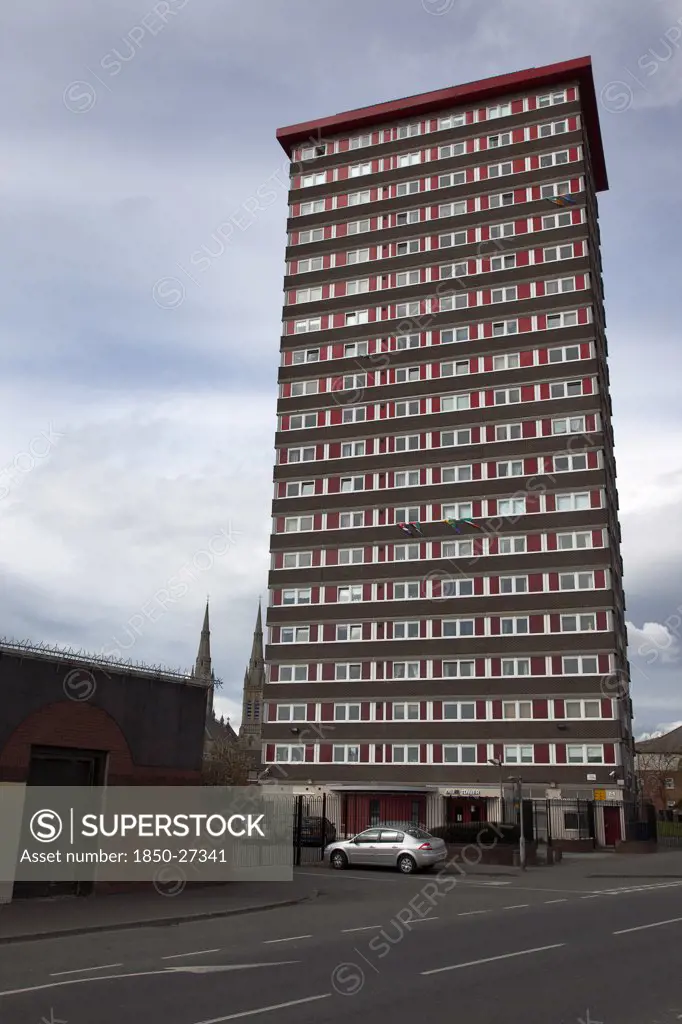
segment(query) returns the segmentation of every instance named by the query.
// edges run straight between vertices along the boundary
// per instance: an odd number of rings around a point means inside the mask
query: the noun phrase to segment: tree
[[[215,743],[204,759],[203,772],[203,784],[218,786],[246,786],[248,782],[248,773],[252,765],[249,755],[233,743],[223,740]]]
[[[670,779],[679,768],[681,758],[679,753],[650,751],[652,752],[638,752],[637,757],[637,772],[641,791],[645,799],[655,805],[658,810],[667,810],[668,800],[671,792],[666,784],[666,780]]]

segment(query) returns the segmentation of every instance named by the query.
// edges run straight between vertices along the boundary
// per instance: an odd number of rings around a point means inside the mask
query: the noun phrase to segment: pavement
[[[365,870],[327,873],[321,887],[319,870],[302,868],[291,883],[299,896],[320,894],[295,905],[245,914],[185,921],[168,927],[141,927],[4,944],[0,954],[0,1020],[5,1024],[119,1024],[122,1016],[133,1022],[162,1019],[165,1024],[212,1024],[239,1019],[269,1019],[275,1024],[346,1023],[349,1016],[377,1014],[399,1024],[411,1024],[429,1012],[498,1024],[671,1024],[682,1019],[682,851],[672,855],[583,859],[505,877],[408,876]]]

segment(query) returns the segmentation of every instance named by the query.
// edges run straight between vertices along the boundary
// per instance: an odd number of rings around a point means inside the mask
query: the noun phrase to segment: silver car
[[[332,868],[344,869],[350,866],[371,866],[396,868],[406,875],[419,870],[426,870],[442,864],[446,859],[447,854],[445,842],[417,826],[407,825],[402,827],[381,824],[370,828],[350,839],[333,843],[325,848],[325,859]]]

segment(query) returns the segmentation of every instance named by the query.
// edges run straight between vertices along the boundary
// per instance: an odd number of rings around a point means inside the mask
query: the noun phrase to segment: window
[[[320,357],[320,352],[319,347],[315,349],[303,350],[294,351],[293,356],[293,363],[295,364],[315,362],[319,361]]]
[[[439,130],[445,130],[466,125],[466,114],[463,112],[440,118],[439,123]]]
[[[443,720],[474,720],[476,717],[476,706],[474,702],[445,702],[443,705]]]
[[[533,747],[529,745],[512,745],[504,747],[504,762],[508,764],[533,764]]]
[[[300,643],[309,641],[309,627],[281,627],[280,634],[280,643]]]
[[[342,411],[342,423],[364,422],[366,419],[366,408],[363,406],[357,406],[355,407],[345,407]]]
[[[553,461],[553,468],[554,472],[563,472],[585,470],[588,468],[588,459],[586,453],[571,455],[564,455],[554,456]]]
[[[448,174],[440,175],[438,181],[438,188],[445,188],[465,184],[466,182],[466,171],[456,171]]]
[[[526,617],[503,617],[500,621],[500,631],[502,635],[521,635],[529,633],[529,619]]]
[[[517,554],[526,552],[526,535],[515,537],[500,537],[498,541],[498,554]]]
[[[469,328],[466,327],[441,331],[441,343],[446,344],[469,341]]]
[[[511,103],[509,102],[504,103],[488,107],[487,112],[487,118],[490,119],[511,115]]]
[[[301,516],[297,517],[285,517],[285,532],[306,532],[313,529],[313,516]]]
[[[540,155],[539,162],[539,167],[544,168],[561,165],[569,162],[569,151],[565,150],[547,154]]]
[[[339,524],[339,529],[344,529],[358,527],[362,527],[364,524],[364,512],[345,512],[340,513]]]
[[[394,600],[413,600],[419,598],[420,594],[419,593],[420,585],[418,581],[414,581],[410,582],[406,582],[394,583]]]
[[[544,262],[568,259],[572,258],[574,254],[573,243],[564,245],[544,248]]]
[[[368,278],[366,279],[352,280],[346,281],[346,295],[355,295],[367,292],[371,289],[369,287],[370,283]]]
[[[303,762],[305,757],[305,747],[302,745],[293,746],[287,745],[275,745],[275,755],[274,760],[278,763],[284,763]]]
[[[552,434],[582,433],[586,432],[586,420],[585,416],[575,416],[556,419],[552,420]]]
[[[443,746],[443,763],[468,764],[473,764],[477,762],[477,749],[475,745],[451,745],[447,744]]]
[[[419,223],[420,219],[420,210],[403,211],[396,214],[396,226],[405,226],[409,224]]]
[[[279,682],[299,682],[308,680],[308,665],[279,665]]]
[[[498,176],[513,174],[513,161],[507,161],[502,163],[490,165],[488,167],[488,177],[490,178]]]
[[[596,624],[596,615],[593,613],[586,614],[566,615],[561,615],[561,632],[582,632],[595,631],[597,627]]]
[[[394,745],[392,749],[392,759],[393,763],[419,763],[420,759],[420,749],[418,745],[411,745],[407,746],[401,745],[398,746]]]
[[[359,205],[370,202],[371,198],[371,194],[370,190],[366,190],[348,194],[348,206]]]
[[[357,704],[335,704],[334,709],[334,720],[342,722],[349,721],[361,721],[361,707],[359,703]]]
[[[516,424],[497,425],[495,428],[495,441],[505,441],[518,440],[522,438],[522,427],[520,423]]]
[[[513,222],[509,222],[496,225],[491,225],[489,229],[489,234],[491,239],[496,239],[513,236],[515,233],[515,226]]]
[[[347,442],[341,444],[341,458],[364,456],[366,453],[366,441],[357,441],[355,442]]]
[[[598,674],[598,656],[569,656],[562,659],[562,667],[564,675],[569,675]]]
[[[397,402],[395,406],[395,411],[396,417],[413,416],[418,416],[420,412],[420,400],[413,400],[415,401]]]
[[[514,404],[521,401],[521,392],[520,388],[509,388],[511,389],[498,390],[494,391],[493,396],[495,405],[510,404]]]
[[[351,326],[368,323],[369,317],[368,310],[360,310],[358,311],[347,312],[345,315],[345,326]]]
[[[321,285],[316,287],[313,287],[297,290],[296,295],[296,303],[302,303],[312,301],[318,301],[322,299],[322,289]]]
[[[510,132],[507,132],[496,135],[490,136],[488,138],[488,148],[498,148],[501,146],[511,145],[512,141],[512,136]]]
[[[359,148],[363,148],[367,146],[371,145],[371,135],[361,135],[350,139],[350,148],[351,150]]]
[[[314,447],[309,447],[305,448],[290,448],[287,452],[287,464],[297,463],[304,461],[314,461],[315,459],[316,451]]]
[[[466,410],[470,408],[470,396],[469,393],[452,396],[444,396],[441,400],[441,412],[448,412]]]
[[[561,227],[565,227],[570,226],[573,222],[572,212],[565,212],[542,217],[542,227],[546,230]]]
[[[504,577],[499,577],[499,586],[501,594],[525,593],[528,592],[528,580],[527,576],[516,576]]]
[[[409,621],[405,622],[394,622],[393,627],[393,639],[405,639],[418,638],[420,634],[420,625],[418,621]]]
[[[359,341],[357,342],[347,343],[344,347],[344,357],[363,357],[368,355],[368,341]]]
[[[472,660],[463,661],[443,661],[443,677],[450,678],[471,677],[475,676],[475,662]]]
[[[509,335],[518,333],[518,320],[508,320],[510,321],[498,322],[493,323],[492,328],[492,333],[494,337]]]
[[[475,635],[475,619],[455,619],[453,620],[443,620],[442,625],[442,634],[444,638],[467,637]]]
[[[350,222],[347,223],[347,234],[350,235],[369,231],[371,226],[371,222],[369,218]]]
[[[519,498],[501,499],[498,503],[498,514],[501,516],[515,516],[524,514],[526,511],[526,500],[524,496]]]
[[[292,497],[307,496],[314,495],[315,491],[315,485],[314,481],[291,481],[286,484],[286,497]]]
[[[301,183],[301,187],[310,187],[326,183],[326,172],[320,172],[302,176]]]
[[[557,294],[575,291],[576,287],[575,277],[565,277],[567,278],[555,279],[545,281],[545,294]]]
[[[415,152],[398,155],[398,160],[397,167],[402,168],[407,167],[421,163],[421,152]]]
[[[567,745],[567,762],[571,764],[594,763],[598,764],[603,762],[603,745]]]
[[[472,465],[460,465],[462,466],[446,467],[441,470],[441,479],[442,483],[470,482],[472,479]]]
[[[399,318],[402,317],[414,317],[419,315],[421,310],[421,305],[419,301],[413,301],[415,302],[401,303],[397,304],[395,308],[395,316]]]
[[[303,333],[321,330],[321,321],[320,317],[316,317],[297,321],[295,321],[295,333]]]
[[[364,490],[365,478],[364,476],[353,476],[355,477],[341,478],[340,483],[340,491],[344,493]]]
[[[306,551],[304,552],[286,552],[283,557],[283,568],[306,568],[312,566],[312,552]]]
[[[547,316],[547,329],[554,329],[571,326],[576,326],[578,322],[578,314],[574,311],[560,313]]]
[[[420,135],[421,133],[421,125],[417,123],[406,125],[402,125],[398,127],[397,136],[398,139],[403,139]]]
[[[444,505],[442,511],[443,515],[443,519],[470,519],[473,515],[473,504],[470,502],[462,502],[450,505]]]
[[[558,92],[538,96],[537,100],[537,104],[539,108],[550,106],[558,103],[562,103],[566,101],[566,94],[563,90]]]
[[[550,384],[550,398],[554,399],[582,396],[582,381],[563,381]]]
[[[524,468],[523,460],[515,460],[513,461],[497,463],[496,470],[496,475],[499,477],[522,476]]]
[[[579,345],[571,346],[557,348],[548,349],[548,359],[550,363],[578,360],[581,358]]]
[[[325,155],[326,151],[326,144],[322,144],[314,146],[302,148],[300,154],[301,160],[307,160],[317,158]]]
[[[503,676],[526,676],[530,674],[530,663],[529,659],[502,659],[501,667]]]
[[[414,487],[419,486],[420,470],[412,470],[408,471],[396,472],[394,476],[394,485],[396,488],[409,486]]]
[[[299,415],[291,415],[289,421],[289,430],[305,429],[309,429],[317,426],[318,416],[316,412]]]
[[[468,263],[464,262],[462,263],[442,265],[439,270],[440,279],[450,279],[455,278],[457,279],[468,275]]]
[[[461,231],[459,232],[444,234],[439,236],[439,248],[467,244],[467,231]],[[466,204],[459,204],[465,207],[461,212],[466,213]],[[441,211],[445,208],[444,207],[440,207]],[[457,204],[449,204],[453,206]],[[439,214],[443,216],[447,214]]]
[[[419,521],[419,507],[403,507],[394,509],[394,521],[397,523],[413,523]]]
[[[417,253],[420,251],[421,243],[419,239],[413,239],[405,242],[398,242],[396,245],[396,255],[400,256]]]
[[[323,257],[315,257],[306,259],[298,260],[296,268],[296,273],[304,273],[318,271],[323,269]]]
[[[413,270],[411,271],[401,272],[396,275],[396,287],[405,287],[411,285],[420,284],[420,270]]]
[[[396,350],[402,350],[416,348],[420,347],[420,334],[411,334],[409,335],[398,336],[396,339]]]
[[[348,251],[346,255],[346,263],[350,265],[370,260],[370,249],[359,249],[352,251]]]
[[[579,493],[559,494],[555,496],[556,508],[557,511],[565,511],[584,510],[590,508],[590,496],[589,492]]]
[[[565,703],[565,717],[568,719],[601,719],[601,706],[599,700],[567,700]]]
[[[473,546],[473,540],[456,540],[454,541],[444,541],[442,547],[442,553],[443,557],[455,558],[462,557],[472,557],[474,553]]]
[[[352,564],[361,564],[364,560],[364,548],[343,548],[338,550],[339,564],[343,565]]]
[[[398,452],[419,450],[420,444],[420,435],[415,435],[397,436],[395,439],[395,451]]]
[[[372,166],[371,162],[364,162],[355,165],[351,165],[349,169],[349,176],[352,178],[358,177],[372,172]]]
[[[498,302],[513,301],[517,299],[517,289],[515,285],[510,287],[493,289],[491,292],[491,302],[496,303]]]
[[[304,202],[300,204],[300,216],[304,216],[324,212],[325,208],[325,199],[318,199],[311,202]]]
[[[332,752],[332,761],[338,763],[359,763],[360,759],[360,753],[359,746],[355,745],[333,745]]]
[[[395,370],[395,383],[402,383],[416,381],[420,379],[420,367],[412,367],[410,368],[400,368]]]
[[[466,292],[453,296],[443,296],[439,301],[439,309],[441,312],[450,310],[467,308],[469,304],[469,296]]]
[[[338,595],[337,599],[339,603],[349,603],[362,601],[363,597],[363,589],[362,585],[356,585],[352,586],[338,587]]]
[[[398,183],[396,187],[396,196],[400,197],[420,192],[420,180],[414,180],[413,181]]]
[[[306,244],[312,242],[322,241],[324,236],[324,228],[315,228],[312,229],[300,231],[298,235],[298,244]]]
[[[463,142],[457,142],[439,147],[439,159],[445,159],[465,154],[466,150],[466,144]]]
[[[441,432],[440,439],[442,447],[466,445],[471,444],[471,428],[467,428],[455,431],[447,431]]]
[[[595,589],[594,582],[594,572],[581,572],[579,573],[565,573],[559,574],[559,590],[582,590]]]
[[[361,680],[362,676],[362,665],[359,663],[346,664],[346,663],[335,664],[335,679],[341,681]]]
[[[518,353],[507,353],[499,355],[493,357],[493,370],[498,371],[498,370],[517,369],[520,365],[520,357]]]
[[[358,641],[362,640],[362,626],[358,624],[349,625],[345,624],[336,626],[336,641],[339,642]]]
[[[409,720],[418,721],[420,718],[420,707],[419,703],[393,703],[393,720]]]
[[[393,662],[392,671],[394,679],[418,679],[420,676],[420,662]]]
[[[307,708],[305,704],[302,705],[277,705],[276,721],[289,722],[295,722],[300,721],[305,722],[307,719]]]
[[[293,382],[291,385],[291,397],[301,397],[307,395],[318,394],[319,382],[316,380],[309,381]]]
[[[502,709],[503,719],[530,719],[533,717],[532,712],[532,701],[511,701],[509,702],[503,702]]]

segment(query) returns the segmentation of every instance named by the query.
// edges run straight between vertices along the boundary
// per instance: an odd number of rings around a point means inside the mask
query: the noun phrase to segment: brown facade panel
[[[373,785],[385,787],[392,785],[415,788],[469,786],[478,784],[499,788],[499,770],[485,765],[460,766],[447,764],[421,765],[373,764],[350,765],[338,764],[312,764],[274,764],[271,777],[278,782],[278,769],[283,770],[282,780],[290,784],[312,782],[316,785],[339,786],[349,789],[358,786],[366,789]],[[560,786],[613,788],[612,767],[596,765],[567,766],[566,765],[522,765],[524,786],[556,784]],[[594,781],[587,780],[587,774],[594,775]]]
[[[322,733],[318,741],[329,743],[398,743],[402,742],[457,743],[563,743],[612,742],[621,736],[620,724],[615,721],[580,721],[572,720],[559,727],[558,723],[545,721],[484,721],[467,723],[455,722],[433,722],[343,723],[331,722],[319,723]],[[263,742],[292,743],[297,741],[288,724],[270,723],[263,726]],[[317,738],[312,734],[306,737],[306,742],[312,742]],[[302,725],[303,730],[311,725]]]

